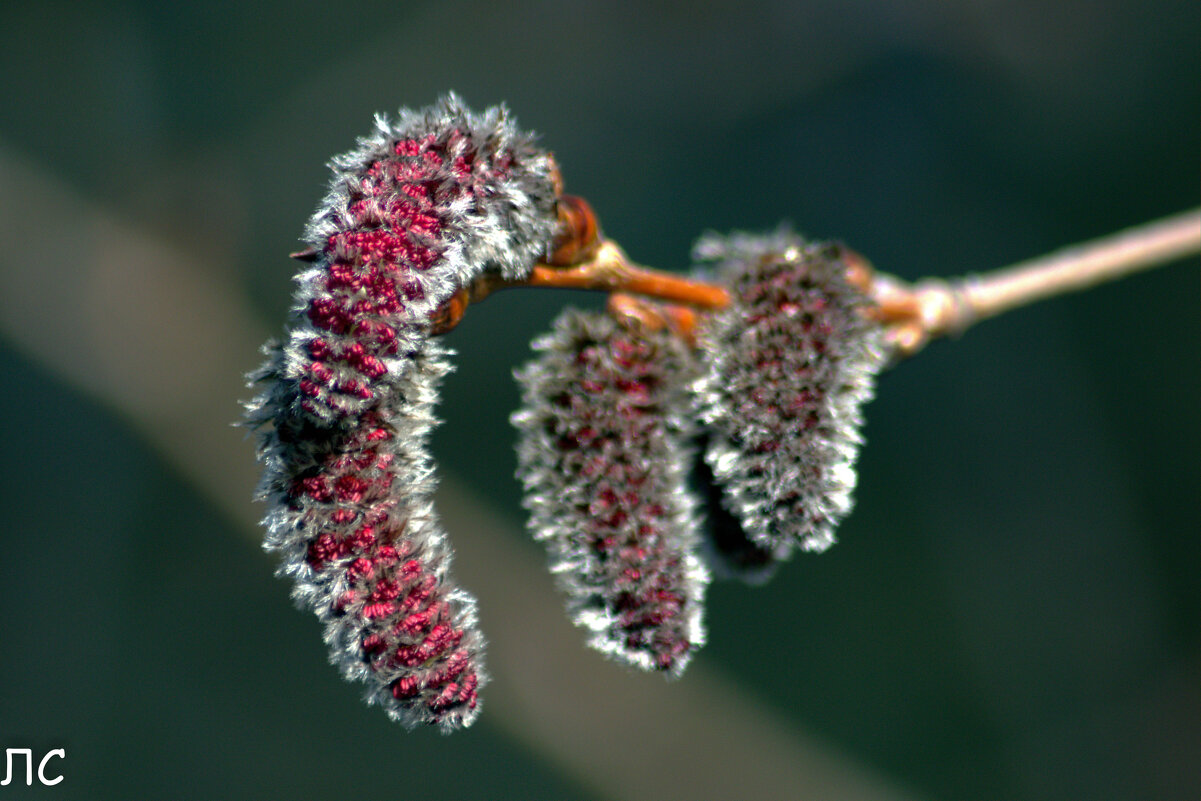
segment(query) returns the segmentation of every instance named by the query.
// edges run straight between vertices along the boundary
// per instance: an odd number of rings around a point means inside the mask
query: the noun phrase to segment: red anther
[[[392,690],[393,697],[399,700],[411,698],[417,695],[420,690],[420,683],[417,677],[413,675],[408,675],[399,679],[393,683]]]
[[[388,602],[367,604],[363,609],[362,614],[365,619],[372,619],[386,617],[391,614],[396,610],[395,604]]]

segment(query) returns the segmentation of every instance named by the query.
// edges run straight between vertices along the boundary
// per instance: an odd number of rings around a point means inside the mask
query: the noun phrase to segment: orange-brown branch
[[[634,294],[709,309],[723,308],[731,302],[728,292],[722,287],[643,267],[630,261],[616,243],[605,239],[590,260],[568,267],[557,267],[540,264],[535,266],[530,276],[518,286],[596,290]]]
[[[690,307],[671,304],[661,304],[653,302],[644,297],[623,293],[612,293],[607,306],[608,313],[627,327],[649,331],[656,331],[667,328],[690,345],[695,345],[698,318],[696,310]]]
[[[459,291],[431,316],[433,335],[443,334],[455,327],[464,315],[468,303],[478,303],[495,291],[502,289],[531,287],[576,289],[635,295],[677,305],[669,314],[678,321],[677,329],[686,337],[696,325],[696,309],[711,310],[723,308],[730,303],[730,295],[723,287],[644,267],[631,262],[617,244],[609,240],[602,240],[587,260],[568,266],[536,264],[528,277],[520,281],[507,281],[495,275],[488,275],[476,280],[470,287]]]

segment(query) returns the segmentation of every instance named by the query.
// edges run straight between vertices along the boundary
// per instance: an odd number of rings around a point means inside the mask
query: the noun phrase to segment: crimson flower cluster
[[[332,163],[331,188],[306,230],[307,251],[297,255],[311,265],[300,274],[286,341],[267,344],[268,362],[251,379],[265,388],[248,406],[247,423],[261,430],[259,454],[265,468],[259,495],[268,502],[266,548],[281,555],[280,573],[294,579],[294,599],[322,620],[332,659],[347,678],[365,682],[368,700],[405,725],[436,724],[447,730],[471,723],[478,711],[478,691],[486,679],[474,597],[457,586],[449,572],[451,552],[431,502],[435,482],[428,446],[439,382],[448,370],[447,350],[430,336],[430,316],[460,288],[487,271],[520,279],[547,250],[557,230],[554,161],[511,123],[503,107],[474,115],[452,95],[427,110],[402,112],[395,121],[377,117],[375,132]]]
[[[714,315],[701,330],[699,349],[707,370],[694,387],[695,408],[707,432],[705,458],[715,484],[723,489],[723,507],[737,519],[751,544],[775,560],[787,558],[795,547],[821,552],[835,542],[834,529],[850,510],[856,478],[854,463],[861,443],[862,405],[873,396],[874,378],[885,362],[886,351],[881,328],[860,313],[867,299],[847,281],[848,266],[838,244],[807,242],[784,229],[768,236],[708,236],[699,242],[694,253],[732,291],[732,306]]]
[[[568,598],[568,610],[577,623],[592,632],[589,645],[636,666],[678,674],[704,639],[700,610],[709,575],[698,558],[696,504],[687,488],[688,430],[686,381],[692,360],[686,345],[666,329],[651,332],[628,329],[606,314],[568,310],[557,320],[553,332],[533,344],[541,356],[516,374],[524,389],[524,409],[512,417],[521,434],[518,450],[519,476],[524,483],[532,533],[548,547],[552,571]]]
[[[561,196],[557,166],[499,107],[476,115],[451,95],[429,108],[377,119],[375,132],[333,163],[330,189],[308,226],[287,337],[266,346],[267,362],[251,377],[261,393],[247,404],[246,424],[259,431],[267,549],[280,555],[279,573],[294,580],[293,598],[322,621],[331,660],[396,721],[454,730],[475,720],[486,675],[475,598],[453,581],[449,545],[432,503],[435,480],[429,445],[440,381],[449,369],[448,350],[436,339],[442,313],[488,282],[535,281],[535,267],[569,268],[597,252],[595,220],[583,202]],[[533,534],[545,547],[573,621],[590,632],[589,645],[632,666],[678,676],[704,640],[703,597],[712,575],[761,580],[796,549],[820,551],[834,542],[834,528],[850,510],[861,413],[886,354],[880,329],[862,313],[866,298],[846,280],[848,266],[838,245],[810,243],[784,230],[768,236],[705,237],[697,247],[698,272],[710,274],[731,293],[728,308],[701,315],[694,331],[664,307],[658,321],[568,310],[535,345],[536,359],[518,372],[524,407],[512,418],[520,433],[518,460]]]

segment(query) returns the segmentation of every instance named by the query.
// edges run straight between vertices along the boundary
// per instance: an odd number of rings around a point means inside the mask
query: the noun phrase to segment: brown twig
[[[608,313],[628,328],[651,332],[668,328],[677,337],[691,345],[695,344],[695,331],[698,321],[696,311],[691,307],[672,304],[663,304],[653,303],[644,298],[630,294],[614,292],[610,295],[607,307]]]
[[[916,354],[932,337],[961,333],[976,322],[1055,295],[1080,290],[1184,257],[1201,253],[1201,207],[987,273],[949,280],[929,279],[908,286],[890,275],[876,275],[869,291],[877,305],[872,315],[888,326],[897,357]]]
[[[720,286],[641,266],[631,261],[615,242],[606,239],[601,242],[591,257],[580,263],[564,267],[541,264],[535,265],[529,277],[521,281],[511,282],[487,275],[471,286],[470,300],[475,303],[500,289],[526,287],[576,289],[627,293],[705,309],[720,309],[730,303],[729,292]]]
[[[910,285],[891,275],[875,272],[867,260],[852,250],[843,249],[848,281],[873,301],[868,313],[886,327],[894,353],[899,359],[917,353],[934,337],[959,334],[978,321],[1048,297],[1085,288],[1201,252],[1201,209],[1195,209],[988,273],[953,279],[926,279]],[[480,279],[467,291],[458,293],[436,319],[435,334],[451,329],[462,316],[468,302],[478,302],[500,288],[526,287],[581,289],[648,297],[676,305],[671,313],[682,318],[676,328],[690,337],[699,312],[720,309],[731,303],[728,291],[720,286],[649,268],[631,262],[621,248],[610,240],[602,240],[586,260],[570,266],[536,265],[527,279],[513,283],[490,275]]]

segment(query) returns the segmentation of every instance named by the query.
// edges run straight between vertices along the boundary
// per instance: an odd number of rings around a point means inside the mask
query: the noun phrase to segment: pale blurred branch
[[[1087,288],[1201,252],[1201,209],[1194,209],[980,275],[970,275],[962,278],[925,280],[909,286],[888,275],[877,275],[871,287],[882,319],[889,324],[894,342],[901,355],[912,355],[933,337],[959,334],[976,322],[1050,297]]]

